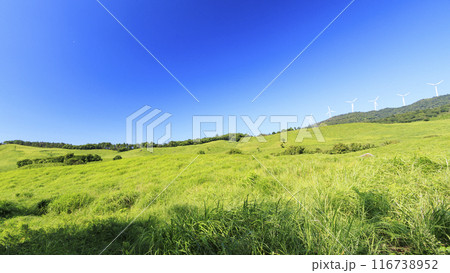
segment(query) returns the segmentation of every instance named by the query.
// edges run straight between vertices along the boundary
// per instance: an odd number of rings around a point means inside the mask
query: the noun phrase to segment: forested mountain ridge
[[[423,99],[409,105],[397,108],[387,108],[376,111],[349,113],[332,117],[319,123],[323,125],[331,125],[347,123],[372,122],[392,123],[397,122],[409,122],[421,120],[426,120],[439,114],[440,113],[449,111],[448,107],[450,104],[450,95],[442,95],[444,96],[435,97],[427,99]],[[422,118],[417,118],[418,115]]]

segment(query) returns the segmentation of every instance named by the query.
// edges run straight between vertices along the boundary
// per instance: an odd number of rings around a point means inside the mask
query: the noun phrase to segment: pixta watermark
[[[298,115],[261,115],[253,119],[249,116],[245,115],[239,116],[233,115],[229,116],[217,115],[196,115],[192,117],[192,143],[200,143],[203,137],[211,138],[228,134],[228,139],[231,143],[239,139],[235,137],[238,133],[238,122],[242,125],[240,128],[250,132],[246,137],[240,138],[239,142],[247,142],[253,137],[259,142],[267,142],[265,134],[261,132],[261,126],[267,121],[278,126],[280,135],[279,142],[287,142],[289,136],[288,132],[294,128],[298,131],[296,135],[295,142],[302,142],[306,139],[314,139],[319,142],[325,142],[323,135],[313,115],[307,115],[303,119],[300,127],[291,126],[299,122]],[[142,148],[145,147],[148,151],[153,152],[154,146],[166,144],[172,137],[172,124],[170,121],[171,114],[149,106],[144,106],[127,117],[126,122],[126,140],[128,144],[133,144],[138,145]],[[161,130],[162,126],[162,134],[155,134],[156,129]],[[203,125],[208,125],[206,130]],[[225,119],[228,123],[225,127]]]

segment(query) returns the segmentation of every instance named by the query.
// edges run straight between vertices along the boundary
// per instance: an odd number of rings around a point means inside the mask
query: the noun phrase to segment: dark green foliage
[[[119,155],[117,155],[112,159],[115,160],[119,160],[123,158]]]
[[[197,154],[205,154],[205,151],[201,150],[197,152],[199,153]]]
[[[81,159],[77,158],[70,158],[66,160],[65,159],[65,164],[68,165],[76,165],[85,164]]]
[[[342,143],[338,143],[340,144],[335,144],[332,150],[332,153],[339,154],[343,154],[349,152],[350,150],[349,146]]]
[[[191,139],[182,141],[172,141],[168,143],[162,144],[149,143],[135,144],[126,144],[128,143],[118,144],[104,143],[94,144],[76,145],[61,143],[37,142],[24,141],[20,140],[6,141],[0,144],[12,144],[35,147],[48,148],[60,148],[64,149],[87,150],[100,149],[115,150],[123,152],[139,148],[146,148],[150,146],[155,147],[172,147],[193,145],[207,143],[220,140],[239,141],[247,135],[245,134],[238,133],[236,134],[228,134],[220,136],[203,138],[194,140]]]
[[[306,150],[306,148],[302,146],[290,146],[281,154],[289,155],[293,155],[304,154]]]
[[[352,143],[349,145],[342,143],[337,143],[339,144],[335,144],[333,148],[329,153],[334,154],[342,154],[364,150],[373,148],[377,147],[373,144],[366,144],[356,143]]]
[[[47,214],[48,210],[48,207],[52,200],[50,199],[43,199],[36,204],[36,208],[35,209],[36,215],[42,215]]]
[[[426,214],[427,219],[431,225],[431,231],[436,238],[441,242],[447,245],[450,245],[450,205],[442,203],[436,206]]]
[[[236,148],[231,148],[233,149],[230,149],[227,153],[231,155],[232,154],[242,154],[242,151]]]
[[[13,202],[0,200],[0,219],[3,218],[9,218],[17,216],[23,215],[25,209],[19,205]]]
[[[116,150],[120,148],[121,147],[133,147],[134,149],[134,145],[124,144],[119,144],[103,143],[95,144],[75,145],[63,143],[38,142],[34,142],[18,140],[14,140],[12,141],[6,141],[2,144],[13,144],[27,146],[45,148],[58,148],[65,149],[86,150],[101,149]]]
[[[27,159],[20,161],[16,162],[19,168],[27,165],[35,164],[56,163],[63,163],[67,165],[74,165],[85,164],[89,162],[102,161],[102,158],[98,155],[94,155],[90,154],[86,155],[74,155],[73,153],[69,153],[64,156],[52,157],[40,159],[32,159],[34,160]]]
[[[448,113],[450,110],[450,104],[448,105],[447,105],[435,108],[420,110],[410,112],[406,113],[398,114],[388,117],[382,119],[376,120],[376,122],[381,123],[406,123],[418,121],[429,121],[431,118],[439,116],[442,113]]]
[[[350,113],[333,117],[320,123],[330,125],[348,123],[367,122],[390,123],[403,122],[410,122],[424,120],[428,120],[433,117],[435,117],[442,113],[449,112],[450,110],[450,95],[446,95],[428,99],[424,99],[407,106],[396,108],[387,108],[377,111]]]
[[[45,199],[40,201],[36,204],[29,207],[25,207],[21,205],[14,202],[8,201],[0,201],[0,218],[9,218],[21,216],[40,216],[46,214],[48,210],[47,208],[51,201],[51,199]]]
[[[28,165],[34,164],[33,163],[33,161],[29,159],[23,159],[25,160],[18,161],[17,164],[18,168]]]

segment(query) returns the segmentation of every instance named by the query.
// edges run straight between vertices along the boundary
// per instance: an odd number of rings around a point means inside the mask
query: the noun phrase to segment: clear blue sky
[[[433,88],[425,83],[444,80],[440,87],[441,94],[450,93],[450,1],[358,0],[269,88],[252,104],[252,99],[342,10],[350,0],[270,1],[187,1],[171,0],[157,1],[137,0],[133,1],[103,0],[105,6],[199,99],[198,103],[94,0],[71,1],[49,0],[33,1],[17,0],[0,0],[0,141],[15,139],[72,143],[125,142],[125,117],[146,104],[172,114],[173,140],[191,138],[192,115],[287,115],[303,116],[311,113],[319,120],[325,119],[328,104],[339,114],[349,112],[351,106],[344,102],[357,97],[356,111],[370,111],[374,106],[367,101],[380,95],[380,108],[401,106],[401,98],[395,95],[400,92],[411,92],[408,103],[435,95]],[[265,124],[261,129],[265,132],[276,130],[276,125]]]

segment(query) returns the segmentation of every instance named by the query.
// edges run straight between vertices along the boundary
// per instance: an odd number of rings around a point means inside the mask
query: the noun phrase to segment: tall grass
[[[448,254],[450,218],[449,205],[449,191],[450,171],[448,166],[450,137],[441,128],[449,122],[442,120],[427,123],[428,128],[422,128],[414,124],[391,126],[375,124],[363,125],[351,136],[341,133],[356,125],[329,126],[322,131],[329,142],[320,145],[309,141],[302,144],[309,149],[316,147],[328,150],[338,143],[377,143],[379,147],[369,150],[376,157],[360,158],[358,153],[338,154],[306,154],[280,155],[283,150],[276,141],[277,136],[270,136],[268,143],[235,143],[221,142],[162,150],[155,149],[155,154],[143,154],[139,151],[124,152],[122,160],[112,161],[113,153],[105,162],[76,166],[53,166],[0,172],[0,254],[98,254],[176,177],[175,181],[103,254]],[[182,174],[177,176],[198,154],[200,150],[206,151]],[[383,145],[387,137],[398,140],[389,145]],[[233,148],[239,149],[242,153],[227,154]],[[259,159],[254,161],[252,153]]]

